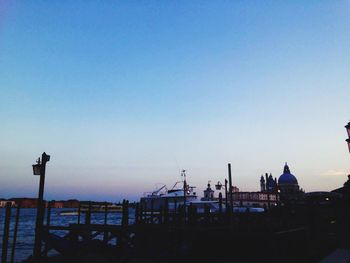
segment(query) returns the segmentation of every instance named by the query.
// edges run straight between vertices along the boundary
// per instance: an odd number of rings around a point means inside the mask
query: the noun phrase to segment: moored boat
[[[61,211],[59,214],[62,216],[76,216],[78,215],[78,211],[76,210],[64,210],[66,211]]]
[[[194,186],[189,186],[186,181],[186,177],[185,170],[182,170],[181,175],[183,180],[175,183],[173,187],[169,191],[166,186],[164,185],[152,192],[144,194],[146,195],[140,199],[140,204],[144,212],[145,211],[159,211],[163,207],[167,205],[169,210],[170,211],[174,210],[183,205],[198,201]]]

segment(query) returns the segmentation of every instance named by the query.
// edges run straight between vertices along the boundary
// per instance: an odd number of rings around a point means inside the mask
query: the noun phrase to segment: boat
[[[214,198],[214,192],[210,186],[210,180],[208,183],[207,188],[204,192],[204,198],[198,199],[198,197],[194,191],[195,187],[187,185],[185,170],[183,170],[181,174],[184,180],[176,182],[174,186],[169,191],[165,185],[163,185],[152,192],[145,193],[143,197],[140,200],[140,204],[144,212],[149,213],[149,212],[158,213],[161,209],[163,207],[167,206],[170,212],[176,211],[181,206],[185,206],[187,211],[189,206],[195,206],[197,209],[197,213],[204,213],[208,211],[212,213],[226,212],[225,202],[221,204],[221,209],[218,198]],[[233,213],[262,213],[266,210],[260,207],[234,206],[232,210]]]
[[[209,202],[198,200],[198,196],[194,190],[197,187],[191,186],[186,182],[186,171],[182,170],[181,174],[182,180],[175,183],[173,187],[169,191],[166,186],[167,185],[163,185],[152,192],[145,193],[144,196],[140,200],[140,204],[144,212],[156,211],[160,211],[161,208],[167,206],[169,211],[174,211],[180,207],[185,205],[187,207],[191,204],[198,206],[208,204],[212,205],[215,202]]]
[[[64,210],[66,211],[61,211],[59,214],[62,216],[77,216],[79,214],[77,210]]]
[[[122,205],[112,204],[107,205],[107,208],[103,203],[102,205],[98,204],[94,204],[90,206],[87,204],[82,204],[80,208],[80,211],[78,210],[64,210],[59,212],[59,215],[64,216],[77,216],[79,215],[79,211],[81,213],[86,213],[90,210],[91,213],[120,213],[124,210],[123,209]]]
[[[123,209],[122,205],[113,204],[109,204],[108,203],[107,208],[105,204],[90,204],[92,205],[87,204],[83,204],[80,209],[81,213],[85,213],[90,210],[92,214],[93,213],[105,213],[106,211],[109,213],[120,213],[124,210]]]

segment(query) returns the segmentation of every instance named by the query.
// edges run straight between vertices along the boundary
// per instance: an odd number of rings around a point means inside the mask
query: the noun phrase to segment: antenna
[[[183,169],[181,173],[181,177],[183,177],[183,181],[187,180],[186,179],[186,170]]]

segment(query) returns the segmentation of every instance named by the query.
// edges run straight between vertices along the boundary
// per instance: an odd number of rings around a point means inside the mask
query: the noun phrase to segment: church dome
[[[287,162],[284,167],[284,169],[283,174],[279,177],[278,182],[279,185],[287,184],[291,184],[298,185],[298,182],[295,176],[292,174],[291,173],[287,164]]]

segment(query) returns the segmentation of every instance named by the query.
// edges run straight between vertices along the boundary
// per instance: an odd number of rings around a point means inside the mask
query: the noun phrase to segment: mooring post
[[[51,220],[51,214],[52,202],[50,202],[52,201],[48,202],[47,213],[46,226],[46,230],[48,233],[49,229],[49,228]],[[47,241],[45,244],[44,255],[47,256],[48,248],[48,246]]]
[[[186,209],[184,205],[181,205],[181,210],[180,208],[178,209],[182,212],[178,213],[180,214],[180,220],[181,224],[186,224],[186,222],[185,209]]]
[[[7,202],[9,203],[6,203],[5,219],[4,224],[3,238],[2,247],[2,263],[7,263],[7,254],[8,250],[9,232],[11,215],[11,203]]]
[[[174,206],[174,210],[172,214],[173,218],[172,219],[173,222],[177,223],[177,211],[178,213],[177,208],[177,201],[175,198]]]
[[[198,221],[198,213],[196,205],[193,209],[193,213],[195,222],[196,225]]]
[[[164,213],[163,209],[164,210],[162,205],[160,205],[158,215],[159,216],[155,218],[158,218],[157,222],[158,224],[162,224],[163,222],[163,211]]]
[[[48,155],[44,152],[42,155],[40,167],[40,175],[39,190],[37,204],[36,226],[35,231],[35,238],[34,249],[33,253],[34,261],[39,262],[40,260],[41,253],[42,237],[45,209],[45,202],[43,198],[44,196],[45,173],[46,171],[46,164],[50,159],[50,155]]]
[[[221,218],[222,212],[222,194],[220,191],[219,196],[219,214]]]
[[[186,210],[186,200],[187,188],[186,177],[183,178],[185,178],[184,181],[183,186],[184,196],[183,194],[184,202],[184,207],[183,214],[185,225],[186,223],[186,218],[187,220],[186,216],[187,218],[186,213],[187,215]]]
[[[104,225],[107,225],[107,221],[108,211],[108,205],[106,201],[104,204],[105,208],[104,221]]]
[[[16,214],[14,230],[13,239],[12,247],[11,260],[10,262],[12,263],[14,262],[15,254],[16,244],[17,238],[18,226],[19,222],[20,212],[21,203],[19,202],[17,205]]]
[[[127,200],[123,200],[123,211],[122,215],[123,213],[122,220],[122,226],[127,227],[128,225],[128,202]]]
[[[233,205],[233,197],[232,192],[233,188],[232,183],[231,168],[231,164],[229,162],[228,167],[229,183],[229,189],[230,205],[229,213],[230,217],[230,224],[232,221]]]
[[[78,220],[77,224],[80,224],[81,218],[81,204],[79,200],[78,211],[78,219],[76,220]]]
[[[91,224],[91,210],[92,206],[91,201],[89,201],[87,209],[85,213],[85,224]]]
[[[125,199],[123,199],[122,204],[122,216],[121,225],[124,226],[125,222],[125,201],[126,203]]]
[[[51,216],[52,202],[50,202],[52,201],[48,202],[47,212],[46,225],[49,226],[50,226],[51,220]]]
[[[105,202],[104,205],[105,210],[104,213],[105,211],[104,216],[104,224],[106,227],[107,223],[108,207],[108,206],[107,202]],[[103,241],[106,245],[108,241],[108,231],[104,231],[103,240]]]
[[[51,216],[52,202],[50,202],[52,201],[48,202],[47,212],[46,225],[48,227],[50,226],[51,220]]]
[[[135,224],[138,224],[139,222],[139,218],[140,208],[139,203],[136,203],[135,206],[135,217],[134,215],[135,220]]]
[[[193,210],[194,206],[193,205],[191,201],[188,207],[188,214],[187,212],[188,218],[188,223],[189,225],[193,225],[194,219],[193,214]]]
[[[169,220],[169,205],[167,197],[165,200],[164,211],[164,224],[168,224]]]
[[[225,216],[227,223],[229,220],[228,221],[229,212],[228,197],[228,187],[227,189],[228,184],[228,180],[226,178],[225,180]]]
[[[204,209],[205,223],[208,224],[210,223],[210,209],[208,205],[206,204],[205,203]]]
[[[151,224],[153,224],[154,210],[154,201],[155,200],[151,199]]]
[[[139,217],[140,221],[139,221],[142,225],[143,221],[143,206],[140,202],[139,210],[140,208],[139,213]]]
[[[127,227],[129,223],[129,202],[127,199],[126,204],[126,212],[125,210],[126,215],[126,219],[125,222]]]
[[[89,201],[88,206],[88,208],[86,212],[85,213],[85,225],[90,225],[91,223],[91,219],[92,205],[91,201]],[[89,227],[86,233],[86,238],[89,240],[91,240],[91,235],[92,233],[90,229],[92,228]]]

